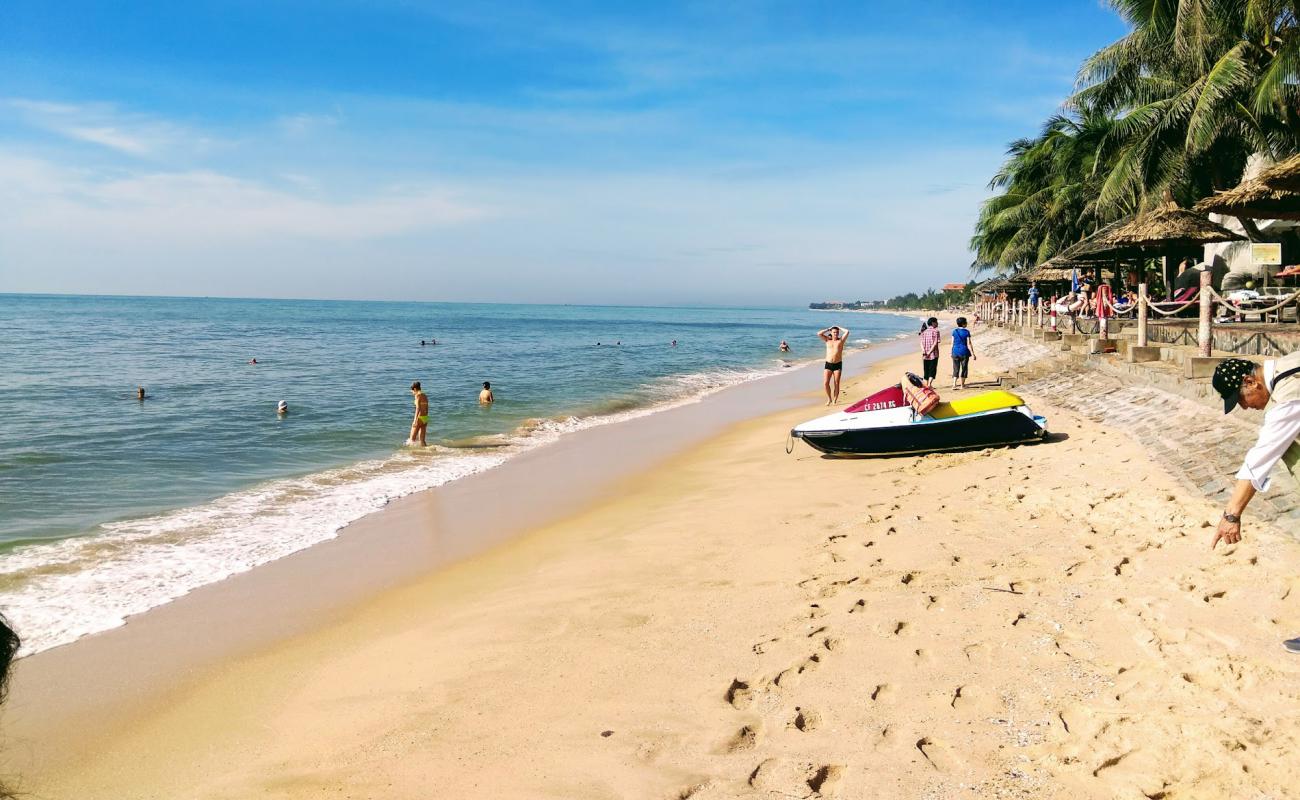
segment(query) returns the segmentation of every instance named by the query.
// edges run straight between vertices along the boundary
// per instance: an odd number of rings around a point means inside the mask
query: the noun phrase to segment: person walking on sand
[[[479,402],[482,404],[490,404],[494,402],[494,396],[490,382],[484,381],[479,396]]]
[[[928,387],[932,387],[937,375],[937,369],[941,339],[941,334],[938,327],[938,321],[936,317],[930,317],[922,327],[920,334],[923,365],[923,378]]]
[[[967,321],[965,317],[959,317],[956,321],[957,328],[952,331],[952,348],[951,353],[953,368],[953,376],[952,389],[956,390],[960,379],[960,388],[966,389],[969,366],[969,361],[976,358],[973,349],[973,342],[971,334],[967,327]]]
[[[427,446],[426,437],[429,410],[428,409],[428,398],[422,390],[420,381],[416,381],[411,384],[411,391],[413,395],[415,408],[415,414],[412,424],[408,443],[413,445],[417,443],[421,446]]]
[[[850,332],[847,328],[842,329],[837,325],[819,331],[818,336],[825,342],[826,354],[824,366],[824,387],[828,400],[827,405],[832,405],[837,402],[840,392],[844,346]]]
[[[1271,483],[1269,473],[1280,460],[1294,477],[1300,478],[1300,351],[1259,364],[1242,359],[1227,359],[1217,366],[1212,378],[1212,386],[1223,399],[1225,414],[1237,407],[1258,410],[1268,408],[1256,443],[1245,455],[1242,466],[1236,475],[1236,485],[1227,503],[1211,543],[1212,550],[1221,541],[1230,546],[1241,541],[1241,516],[1257,491],[1266,491]],[[1300,637],[1284,641],[1284,647],[1291,653],[1300,654]]]

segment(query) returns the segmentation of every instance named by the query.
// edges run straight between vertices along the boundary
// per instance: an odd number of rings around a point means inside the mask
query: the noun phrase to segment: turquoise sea
[[[911,318],[774,308],[674,308],[0,295],[0,601],[0,608],[16,623],[31,653],[121,624],[124,619],[196,588],[335,536],[341,527],[401,496],[498,465],[519,452],[554,440],[569,431],[643,414],[822,355],[815,331],[834,322],[852,326],[851,344],[860,346],[914,331]],[[430,399],[429,449],[403,447],[412,414],[409,383],[420,379]],[[476,402],[481,382],[490,380],[499,400],[488,408]],[[776,345],[784,338],[794,347],[784,363]],[[275,412],[280,399],[290,404],[287,416]]]

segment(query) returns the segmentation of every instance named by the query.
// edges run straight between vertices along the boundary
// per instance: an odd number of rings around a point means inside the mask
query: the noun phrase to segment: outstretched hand
[[[1241,527],[1240,523],[1229,522],[1227,519],[1221,519],[1217,527],[1216,532],[1211,544],[1211,550],[1215,549],[1220,541],[1223,541],[1227,546],[1241,542]]]

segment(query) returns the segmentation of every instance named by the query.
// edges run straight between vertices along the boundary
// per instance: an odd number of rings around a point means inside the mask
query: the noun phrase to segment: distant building
[[[961,291],[966,288],[966,284],[962,283],[946,283],[943,287],[943,291]]]

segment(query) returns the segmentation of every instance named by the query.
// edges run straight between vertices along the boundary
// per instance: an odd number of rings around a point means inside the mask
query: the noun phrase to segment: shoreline
[[[802,359],[772,357],[741,368],[688,372],[656,378],[641,386],[635,402],[620,394],[569,413],[526,419],[505,433],[433,442],[427,452],[403,448],[309,471],[272,477],[182,506],[102,522],[81,535],[25,544],[6,556],[16,587],[3,599],[12,622],[25,632],[22,656],[29,656],[103,632],[198,589],[335,538],[346,526],[400,498],[495,468],[527,452],[588,428],[618,423],[692,404],[725,389],[816,363],[805,355]],[[46,568],[53,562],[68,567],[54,574]],[[274,524],[285,526],[279,536],[272,534]],[[176,559],[178,549],[190,557]]]
[[[498,466],[398,498],[348,524],[331,538],[196,589],[127,619],[126,623],[20,659],[15,670],[12,693],[4,714],[6,734],[21,739],[60,741],[57,751],[70,752],[99,725],[150,713],[166,695],[194,682],[197,675],[233,657],[237,658],[319,627],[369,597],[435,573],[590,505],[622,482],[737,422],[804,402],[797,397],[818,383],[817,360],[620,420],[585,427],[523,451]],[[891,338],[846,354],[848,369],[858,370],[911,343]],[[66,696],[62,687],[98,682],[110,690],[95,699]],[[201,625],[206,635],[197,640],[188,632]],[[509,507],[494,501],[502,496],[515,500]],[[264,615],[265,607],[277,608],[276,615]]]
[[[34,742],[12,742],[9,773],[28,776],[18,789],[57,798],[279,797],[500,798],[961,797],[1271,796],[1285,792],[1300,734],[1289,711],[1300,664],[1277,644],[1300,625],[1300,546],[1282,532],[1255,522],[1245,543],[1212,553],[1206,547],[1215,505],[1181,485],[1136,442],[1030,393],[1025,399],[1054,423],[1051,441],[1028,446],[888,459],[828,459],[802,448],[787,456],[778,441],[790,426],[822,410],[805,391],[781,410],[714,428],[708,436],[623,476],[581,506],[500,546],[348,604],[294,635],[221,661],[139,714],[110,716],[82,760],[25,771],[15,758]],[[910,354],[880,361],[846,385],[852,398],[909,366]],[[1017,345],[983,331],[976,381]]]

